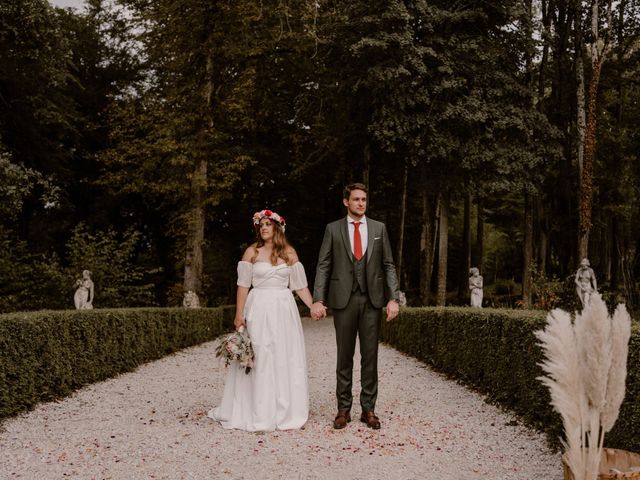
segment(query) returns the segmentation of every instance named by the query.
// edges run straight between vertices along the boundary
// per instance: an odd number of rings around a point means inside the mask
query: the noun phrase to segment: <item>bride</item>
[[[284,232],[286,223],[283,218],[270,210],[263,210],[254,214],[253,220],[259,239],[247,249],[238,265],[236,316],[234,322],[236,330],[246,325],[255,354],[254,367],[249,374],[233,363],[229,368],[222,400],[219,406],[208,413],[209,417],[220,422],[223,427],[254,431],[264,431],[294,429],[302,427],[307,422],[309,405],[305,347],[299,312],[291,291],[295,291],[305,304],[310,307],[312,303],[312,297],[308,289],[304,268],[298,260],[295,250],[288,244]]]

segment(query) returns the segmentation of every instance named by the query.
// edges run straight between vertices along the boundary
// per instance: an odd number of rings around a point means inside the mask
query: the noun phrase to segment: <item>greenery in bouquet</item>
[[[222,357],[225,362],[225,366],[229,366],[233,361],[237,362],[240,368],[244,368],[246,374],[248,374],[254,365],[254,353],[249,336],[244,327],[241,327],[239,330],[225,335],[221,338],[220,342],[216,348],[216,357]]]

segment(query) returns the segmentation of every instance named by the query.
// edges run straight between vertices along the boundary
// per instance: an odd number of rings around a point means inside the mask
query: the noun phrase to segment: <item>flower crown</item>
[[[253,222],[256,227],[260,225],[260,220],[263,218],[267,218],[274,222],[278,223],[281,227],[284,232],[286,225],[285,219],[275,212],[270,210],[266,209],[259,212],[256,212],[253,216]]]

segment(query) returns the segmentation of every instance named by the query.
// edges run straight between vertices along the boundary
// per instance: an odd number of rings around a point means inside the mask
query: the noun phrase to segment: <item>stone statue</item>
[[[582,304],[583,308],[589,304],[592,294],[597,292],[597,283],[594,271],[590,266],[590,262],[587,258],[583,258],[581,261],[575,277],[576,290]]]
[[[92,303],[94,296],[94,284],[90,277],[92,273],[88,270],[84,270],[82,273],[82,278],[77,280],[76,283],[77,288],[74,295],[74,300],[75,308],[79,310],[88,309],[93,309]]]
[[[469,279],[470,301],[470,306],[475,307],[482,308],[483,292],[483,277],[479,273],[479,269],[475,267],[471,267],[469,271]]]
[[[399,305],[402,307],[407,306],[406,294],[402,291],[399,291]]]
[[[199,299],[197,295],[194,291],[188,291],[184,294],[183,303],[183,307],[188,308],[200,308],[199,301]]]

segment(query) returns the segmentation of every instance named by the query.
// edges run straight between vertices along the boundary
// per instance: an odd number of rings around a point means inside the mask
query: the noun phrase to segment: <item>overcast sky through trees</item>
[[[51,4],[57,7],[65,8],[70,7],[79,9],[83,7],[84,5],[84,0],[50,0]]]

